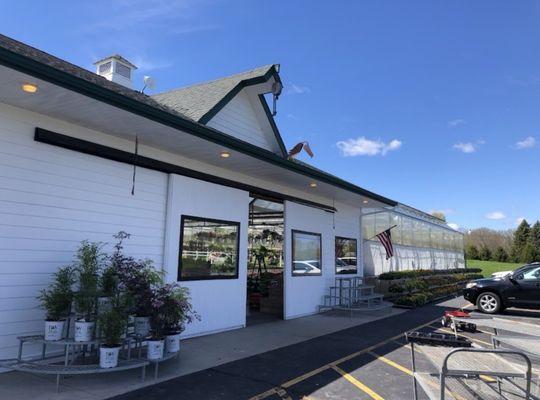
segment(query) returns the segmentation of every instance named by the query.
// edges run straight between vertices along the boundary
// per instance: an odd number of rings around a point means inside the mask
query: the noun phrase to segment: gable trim
[[[270,110],[265,98],[263,94],[259,94],[258,96],[261,104],[268,120],[277,142],[284,157],[288,157],[288,153],[285,146],[278,128],[276,124],[273,116]]]
[[[274,64],[263,76],[246,79],[241,81],[232,89],[215,105],[206,113],[200,118],[198,122],[206,125],[217,113],[221,110],[244,88],[250,86],[267,82],[273,76],[277,81],[281,82],[275,66]]]

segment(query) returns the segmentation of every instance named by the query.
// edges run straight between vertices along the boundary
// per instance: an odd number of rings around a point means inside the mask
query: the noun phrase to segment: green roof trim
[[[218,131],[158,107],[121,93],[109,87],[92,82],[58,68],[36,60],[26,55],[0,47],[0,64],[73,91],[157,122],[188,133],[198,137],[258,159],[303,175],[308,177],[381,202],[393,206],[397,205],[397,202],[362,188],[344,180],[308,166],[296,163],[271,152]]]

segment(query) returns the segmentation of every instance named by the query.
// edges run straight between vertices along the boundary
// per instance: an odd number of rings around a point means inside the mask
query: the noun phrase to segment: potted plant
[[[122,337],[126,330],[127,324],[128,312],[126,311],[124,295],[118,295],[111,303],[110,307],[99,315],[99,322],[102,338],[102,342],[100,349],[99,364],[101,368],[115,368],[118,364],[119,352],[122,346]]]
[[[189,289],[181,287],[176,283],[173,283],[160,286],[156,289],[152,303],[154,310],[152,314],[152,339],[149,343],[148,357],[162,358],[164,349],[169,353],[177,353],[180,349],[180,334],[184,329],[186,324],[190,323],[195,319],[200,319],[197,313],[193,311],[192,307],[189,301]]]
[[[75,268],[77,272],[78,290],[74,297],[77,317],[75,324],[75,329],[74,340],[80,342],[92,341],[95,328],[95,321],[97,300],[99,292],[99,275],[104,260],[104,256],[101,252],[101,243],[91,243],[87,241],[83,241],[77,252],[77,262]]]
[[[46,310],[45,331],[44,336],[45,340],[57,341],[63,339],[63,332],[66,318],[69,316],[73,295],[72,286],[74,283],[74,275],[72,267],[67,266],[59,269],[54,275],[54,281],[48,289],[43,289],[38,297],[42,308]]]
[[[117,241],[114,252],[111,258],[111,265],[118,277],[119,282],[127,293],[131,299],[132,305],[130,310],[134,317],[134,333],[139,336],[145,338],[150,334],[150,318],[152,311],[151,303],[154,292],[154,287],[162,283],[163,278],[163,274],[155,270],[150,260],[135,260],[133,257],[125,256],[122,251],[123,247],[122,244],[123,240],[129,238],[129,234],[120,231],[115,237]]]

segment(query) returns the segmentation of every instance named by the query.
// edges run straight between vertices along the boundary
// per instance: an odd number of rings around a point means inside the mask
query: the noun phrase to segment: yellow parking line
[[[348,381],[354,385],[375,400],[383,400],[385,399],[376,393],[371,389],[343,370],[337,366],[333,365],[332,368],[334,370],[340,374]]]
[[[389,359],[374,352],[371,351],[367,353],[369,354],[375,358],[393,367],[411,376],[413,375],[412,371],[409,369]]]

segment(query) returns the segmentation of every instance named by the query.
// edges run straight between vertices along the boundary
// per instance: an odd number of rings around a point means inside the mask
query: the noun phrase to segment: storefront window
[[[222,279],[238,278],[238,260],[240,223],[236,222],[225,221],[188,216],[182,216],[181,227],[178,280],[187,280]]]
[[[336,274],[357,274],[357,240],[353,239],[340,237],[336,237],[335,240],[336,271]]]
[[[313,276],[322,275],[321,250],[321,235],[317,233],[312,233],[292,230],[292,274],[295,276]]]

